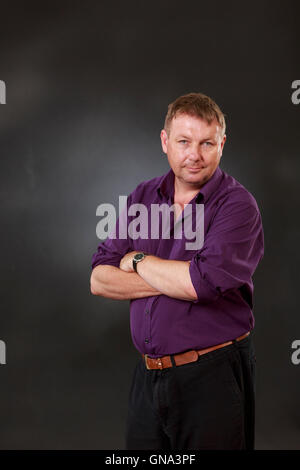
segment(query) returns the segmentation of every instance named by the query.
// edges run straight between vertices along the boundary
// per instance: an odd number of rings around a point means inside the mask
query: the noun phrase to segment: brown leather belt
[[[178,366],[197,361],[199,356],[207,353],[214,350],[224,347],[228,345],[233,344],[233,341],[229,341],[224,343],[220,344],[207,348],[199,350],[192,350],[179,354],[173,355],[176,366]],[[161,369],[168,368],[173,366],[172,361],[170,355],[157,358],[151,358],[146,354],[141,356],[144,358],[146,367],[148,369]],[[250,331],[235,339],[239,341],[246,337],[250,334]]]

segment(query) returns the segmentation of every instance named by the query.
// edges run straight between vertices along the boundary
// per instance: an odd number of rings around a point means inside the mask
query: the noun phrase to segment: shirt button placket
[[[144,332],[145,344],[149,346],[146,346],[147,353],[151,354],[153,352],[151,344],[152,344],[151,329],[151,321],[152,313],[151,309],[153,304],[156,299],[155,297],[150,297],[148,300],[144,309]]]
[[[150,323],[151,319],[150,312],[150,307],[148,306],[146,306],[145,311],[145,344],[148,345],[150,344],[151,338],[150,331],[151,333]],[[147,351],[150,352],[150,351],[151,350]]]

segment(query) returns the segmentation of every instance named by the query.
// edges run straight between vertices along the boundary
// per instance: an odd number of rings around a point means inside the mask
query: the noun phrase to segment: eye
[[[183,143],[183,144],[187,143],[187,140],[183,140],[185,139],[181,140],[180,139],[179,143]]]

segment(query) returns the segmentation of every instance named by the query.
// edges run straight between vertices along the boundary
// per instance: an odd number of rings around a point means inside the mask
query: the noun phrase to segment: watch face
[[[143,253],[139,253],[135,255],[134,258],[136,261],[139,261],[144,258],[144,254]]]

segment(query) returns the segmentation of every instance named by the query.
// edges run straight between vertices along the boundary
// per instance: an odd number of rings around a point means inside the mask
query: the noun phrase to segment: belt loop
[[[236,343],[238,343],[236,339],[233,339],[232,342],[233,346],[234,344],[235,349],[238,349],[238,344]]]
[[[173,367],[177,367],[176,364],[174,357],[174,355],[170,355],[171,360]]]

